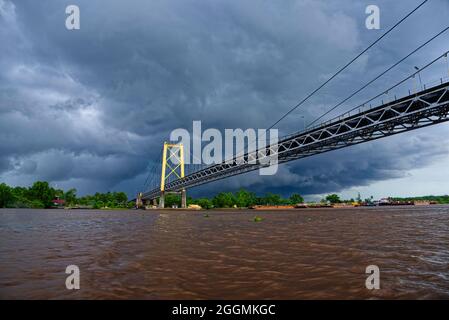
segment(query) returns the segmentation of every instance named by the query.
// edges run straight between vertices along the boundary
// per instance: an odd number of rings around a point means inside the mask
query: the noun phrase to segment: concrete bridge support
[[[161,192],[159,200],[159,207],[160,209],[164,209],[165,205],[165,198],[164,191],[161,191]]]
[[[186,190],[184,189],[182,189],[181,194],[181,208],[187,208],[186,197]]]
[[[136,208],[140,208],[143,207],[144,203],[144,201],[142,201],[142,193],[138,193],[137,197],[136,198]]]

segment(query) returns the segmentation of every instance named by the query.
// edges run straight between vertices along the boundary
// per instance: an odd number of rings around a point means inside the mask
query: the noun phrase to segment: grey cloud
[[[204,128],[268,127],[283,113],[379,34],[375,31],[370,33],[364,28],[364,9],[368,1],[274,1],[146,1],[18,1],[0,0],[0,41],[7,44],[0,54],[0,177],[27,182],[39,178],[87,188],[90,184],[104,191],[122,185],[131,193],[136,192],[132,186],[142,185],[148,163],[158,158],[162,143],[174,128],[190,128],[193,120],[202,120]],[[419,141],[424,137],[430,141],[445,128],[428,133],[412,133],[406,136],[308,159],[283,166],[276,177],[263,178],[252,175],[220,182],[220,188],[246,186],[262,192],[270,190],[283,192],[292,186],[304,193],[325,192],[401,176],[412,167],[425,166],[446,149]],[[445,1],[437,1],[421,11],[414,21],[426,21],[426,26],[409,23],[383,42],[316,97],[280,124],[281,133],[296,131],[302,127],[301,114],[309,121],[348,94],[434,33],[443,25],[449,9]],[[436,43],[426,51],[352,102],[356,103],[384,88],[384,84],[395,81],[440,51],[441,45]],[[385,28],[415,4],[403,1],[380,1]],[[76,3],[81,8],[81,31],[69,31],[64,28],[65,6]],[[212,187],[198,189],[198,193],[212,191]],[[22,164],[16,167],[10,164],[15,161]],[[415,37],[404,37],[410,32]]]

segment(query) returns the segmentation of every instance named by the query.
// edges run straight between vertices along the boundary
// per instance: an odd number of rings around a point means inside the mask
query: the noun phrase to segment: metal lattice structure
[[[368,110],[361,111],[356,114],[337,118],[305,131],[292,134],[282,138],[276,145],[270,145],[264,148],[208,167],[171,182],[165,185],[165,191],[180,191],[184,189],[255,170],[267,166],[267,159],[277,158],[277,163],[283,163],[346,147],[429,126],[444,122],[449,120],[449,81],[442,84]],[[157,188],[142,194],[142,200],[150,200],[160,196],[161,189]]]

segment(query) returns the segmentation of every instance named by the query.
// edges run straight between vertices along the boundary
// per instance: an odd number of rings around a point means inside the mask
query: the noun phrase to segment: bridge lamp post
[[[303,130],[307,129],[306,128],[305,121],[305,116],[303,115],[299,117],[302,118],[303,122]]]
[[[418,75],[420,83],[420,88],[422,91],[422,80],[420,74],[420,68],[416,66],[414,68],[418,71]]]
[[[448,53],[445,54],[446,65],[448,72],[449,75],[449,66],[448,57]]]

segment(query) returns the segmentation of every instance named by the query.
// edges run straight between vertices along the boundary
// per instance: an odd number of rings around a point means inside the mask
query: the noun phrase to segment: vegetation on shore
[[[129,202],[127,196],[124,192],[116,192],[98,193],[81,197],[77,197],[77,189],[71,189],[65,192],[64,190],[52,188],[48,182],[41,181],[37,181],[30,187],[11,187],[3,183],[0,186],[0,207],[7,208],[49,208],[55,206],[54,200],[57,199],[63,200],[65,206],[72,207],[76,206],[89,207],[96,209],[133,208],[135,204],[134,202]],[[244,208],[256,205],[292,205],[304,202],[304,199],[298,194],[293,194],[287,199],[283,198],[277,194],[269,193],[262,197],[258,197],[255,193],[242,189],[235,193],[227,192],[222,192],[211,198],[202,198],[194,199],[190,196],[187,200],[188,204],[196,204],[205,209],[218,208]],[[180,195],[172,194],[165,195],[165,206],[169,208],[175,205],[180,206],[181,200]]]
[[[439,204],[449,204],[449,195],[437,196],[430,195],[430,196],[413,197],[399,198],[396,197],[392,198],[392,200],[397,201],[426,201],[435,202]]]
[[[123,192],[96,193],[93,195],[89,195],[78,198],[76,194],[77,190],[73,189],[66,191],[60,189],[56,189],[50,186],[48,182],[42,181],[37,181],[30,187],[11,187],[3,183],[0,184],[0,208],[49,208],[55,206],[54,200],[58,199],[63,201],[65,206],[84,206],[98,209],[103,208],[129,208],[134,206],[134,203],[128,201],[127,195]]]
[[[65,206],[72,207],[78,206],[82,207],[98,209],[118,209],[133,208],[136,203],[128,201],[127,195],[123,192],[117,192],[97,193],[80,197],[77,197],[77,189],[71,189],[67,191],[51,187],[48,182],[42,181],[37,181],[30,187],[10,187],[4,183],[0,183],[0,208],[49,208],[55,206],[54,199],[63,200]],[[245,208],[257,205],[295,205],[304,202],[303,196],[295,193],[288,198],[284,198],[277,194],[269,193],[263,196],[258,196],[254,193],[241,188],[238,192],[221,192],[210,198],[205,197],[196,199],[189,197],[187,199],[187,204],[195,204],[200,206],[205,209],[218,208]],[[449,204],[449,195],[441,196],[429,196],[402,198],[391,198],[396,201],[432,201],[441,204]],[[342,203],[362,202],[360,195],[355,199],[343,200],[336,194],[329,194],[320,202],[333,204]],[[171,194],[166,194],[165,199],[165,205],[168,209],[174,206],[180,206],[181,202],[181,195]],[[364,202],[372,202],[373,198],[364,199]]]
[[[205,209],[218,208],[245,208],[257,205],[293,205],[305,202],[302,196],[298,194],[293,194],[288,198],[283,198],[279,195],[271,193],[267,193],[265,196],[259,197],[254,193],[241,188],[240,190],[234,193],[230,192],[221,192],[211,198],[202,198],[194,199],[188,196],[187,204],[195,204],[200,206]],[[168,207],[175,205],[179,206],[181,201],[180,196],[175,194],[168,194],[165,198],[165,206]]]

